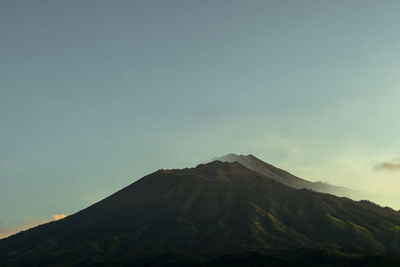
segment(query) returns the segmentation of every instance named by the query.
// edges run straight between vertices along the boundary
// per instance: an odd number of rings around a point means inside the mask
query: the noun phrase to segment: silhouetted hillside
[[[142,266],[166,264],[208,264],[218,266],[233,263],[268,265],[288,265],[301,262],[309,264],[340,262],[354,263],[395,262],[397,257],[377,258],[377,255],[395,254],[400,253],[400,213],[364,202],[356,202],[349,199],[307,190],[296,190],[238,164],[215,161],[195,168],[176,170],[160,170],[149,175],[84,210],[62,220],[42,225],[0,241],[0,266],[26,266],[68,264],[72,265],[95,264],[124,265],[128,264]]]

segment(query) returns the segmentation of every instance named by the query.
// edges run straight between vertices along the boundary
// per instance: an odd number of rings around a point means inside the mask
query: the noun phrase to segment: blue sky
[[[50,219],[54,213],[72,214],[158,168],[187,167],[228,153],[251,154],[309,180],[318,180],[384,195],[380,203],[400,208],[400,173],[396,169],[374,168],[383,162],[398,164],[399,151],[400,113],[400,38],[398,34],[400,2],[395,1],[105,1],[1,1],[0,9],[0,234],[21,227]]]

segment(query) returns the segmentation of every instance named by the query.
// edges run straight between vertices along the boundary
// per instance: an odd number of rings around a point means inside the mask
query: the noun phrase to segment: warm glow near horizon
[[[12,227],[4,229],[0,228],[0,239],[13,235],[22,231],[24,231],[42,224],[47,223],[51,221],[57,221],[63,219],[67,217],[65,214],[55,214],[53,215],[52,216],[52,220],[44,219],[32,219],[28,222],[23,223],[21,224],[17,224]]]

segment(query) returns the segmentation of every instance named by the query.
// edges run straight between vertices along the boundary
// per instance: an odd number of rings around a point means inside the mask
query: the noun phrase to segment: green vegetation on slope
[[[181,261],[214,264],[226,262],[227,258],[253,254],[256,262],[267,257],[278,261],[287,251],[303,251],[300,258],[312,251],[309,257],[346,258],[350,261],[364,259],[368,255],[400,254],[400,213],[390,209],[382,208],[365,201],[357,202],[347,199],[303,189],[297,190],[281,184],[267,177],[246,168],[238,163],[224,163],[217,161],[191,169],[175,170],[161,170],[149,175],[90,207],[62,220],[43,225],[0,241],[0,265],[27,265],[35,263],[69,264],[126,262],[134,259],[137,264],[161,257],[167,262]],[[275,256],[270,254],[274,251],[279,251]]]

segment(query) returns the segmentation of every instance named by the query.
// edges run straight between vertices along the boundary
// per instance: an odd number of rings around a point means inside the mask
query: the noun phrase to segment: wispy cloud
[[[391,162],[388,161],[382,162],[374,166],[374,169],[379,170],[396,171],[400,171],[400,159],[396,159]]]

